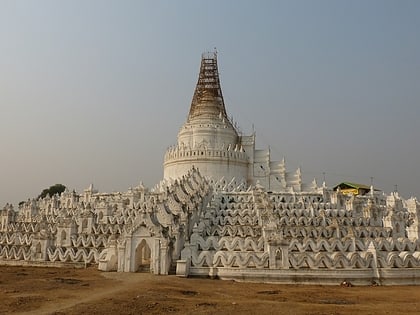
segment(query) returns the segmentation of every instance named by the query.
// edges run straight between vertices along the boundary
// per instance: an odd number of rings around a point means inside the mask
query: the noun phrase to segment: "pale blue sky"
[[[316,177],[321,183],[324,171],[329,187],[345,180],[369,184],[371,175],[377,187],[390,192],[396,183],[403,197],[420,196],[420,128],[420,1],[216,1],[75,1],[38,1],[0,0],[0,206],[37,196],[42,189],[56,183],[61,183],[80,192],[92,182],[100,191],[124,191],[142,181],[148,186],[154,186],[162,177],[162,159],[167,147],[176,143],[176,135],[187,115],[198,74],[201,53],[217,47],[222,86],[228,112],[247,135],[255,124],[258,147],[264,148],[270,145],[274,158],[281,159],[284,155],[290,171],[301,165],[306,183]]]

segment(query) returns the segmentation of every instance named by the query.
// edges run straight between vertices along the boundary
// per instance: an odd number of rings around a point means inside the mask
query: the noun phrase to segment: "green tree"
[[[65,191],[66,188],[67,187],[61,184],[56,184],[52,186],[51,186],[48,188],[44,189],[41,193],[37,198],[38,200],[46,197],[47,195],[52,196],[58,193],[59,194],[60,194]]]

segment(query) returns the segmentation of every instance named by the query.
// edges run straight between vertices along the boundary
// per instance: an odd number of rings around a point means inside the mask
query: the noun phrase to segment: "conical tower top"
[[[199,76],[192,101],[188,117],[188,122],[196,118],[213,118],[222,116],[227,121],[229,121],[225,107],[220,83],[217,62],[217,51],[213,52],[203,53],[202,56]]]

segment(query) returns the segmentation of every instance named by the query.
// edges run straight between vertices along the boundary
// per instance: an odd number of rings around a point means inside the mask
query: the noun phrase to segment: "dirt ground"
[[[0,271],[0,314],[155,314],[293,314],[331,315],[346,314],[420,314],[420,287],[412,286],[380,287],[358,287],[287,285],[250,283],[243,283],[228,281],[192,278],[179,278],[175,276],[156,276],[144,273],[102,273],[94,268],[80,269],[41,268],[31,267],[9,267],[1,266]]]

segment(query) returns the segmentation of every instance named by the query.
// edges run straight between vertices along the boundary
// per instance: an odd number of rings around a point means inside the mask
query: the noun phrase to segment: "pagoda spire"
[[[196,118],[214,118],[222,116],[227,121],[229,121],[225,107],[220,83],[217,62],[217,51],[213,52],[203,53],[202,56],[199,76],[191,104],[188,119],[190,121]]]

